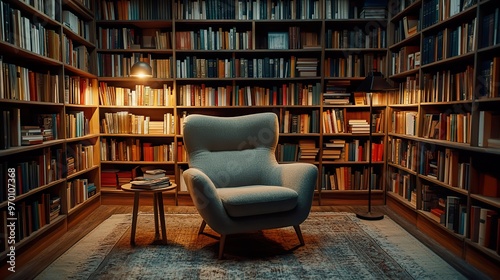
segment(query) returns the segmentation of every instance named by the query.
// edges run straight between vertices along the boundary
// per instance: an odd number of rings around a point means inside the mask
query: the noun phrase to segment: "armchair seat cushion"
[[[298,193],[291,189],[280,186],[256,185],[249,186],[218,188],[217,192],[228,215],[232,217],[241,217],[282,212],[292,210],[297,205],[298,197]]]

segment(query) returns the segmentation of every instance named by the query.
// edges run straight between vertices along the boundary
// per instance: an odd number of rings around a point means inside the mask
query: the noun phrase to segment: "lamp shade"
[[[394,89],[386,80],[383,76],[384,75],[380,72],[371,71],[368,75],[357,88],[357,91],[362,92],[368,92],[381,91],[392,90]]]
[[[131,67],[130,74],[131,77],[152,77],[152,69],[150,65],[144,62],[140,61],[138,61]]]

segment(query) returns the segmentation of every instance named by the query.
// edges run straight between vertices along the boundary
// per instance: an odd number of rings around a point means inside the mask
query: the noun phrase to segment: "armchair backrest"
[[[219,117],[195,114],[187,116],[183,124],[183,137],[189,160],[189,167],[202,170],[214,183],[216,187],[232,187],[246,185],[264,184],[270,181],[268,177],[272,170],[277,164],[275,153],[279,135],[277,115],[273,113],[258,113],[254,114],[234,117]]]

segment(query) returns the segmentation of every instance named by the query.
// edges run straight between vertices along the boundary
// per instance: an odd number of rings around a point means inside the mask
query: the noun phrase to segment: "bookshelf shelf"
[[[409,70],[396,74],[392,75],[388,78],[390,78],[394,80],[400,79],[404,79],[408,76],[414,75],[418,73],[419,71],[419,69],[417,68]]]
[[[458,234],[447,228],[442,224],[440,223],[439,218],[435,216],[429,212],[421,210],[417,211],[425,218],[433,223],[437,226],[444,230],[451,236],[453,236],[453,238],[456,238],[463,242],[465,242],[465,237],[464,239],[463,235]]]
[[[86,39],[69,28],[65,26],[63,26],[63,31],[66,36],[75,42],[80,45],[83,45],[87,47],[92,49],[95,48],[95,44],[94,44]]]
[[[68,8],[71,10],[75,11],[80,17],[81,18],[87,21],[92,21],[94,20],[94,16],[92,11],[90,7],[86,7],[83,3],[73,0],[66,0],[68,1],[63,1],[62,6],[63,4],[63,8]]]
[[[30,51],[19,48],[12,44],[0,40],[0,46],[2,50],[2,54],[7,56],[9,55],[13,55],[23,62],[27,62],[31,63],[36,62],[48,66],[61,66],[62,62],[58,60],[37,54]]]
[[[396,164],[392,163],[388,163],[389,166],[393,167],[406,172],[412,175],[416,176],[417,174],[417,172],[410,169],[406,167]]]
[[[408,6],[403,9],[404,10],[396,11],[397,13],[393,16],[390,19],[391,22],[396,22],[402,19],[405,15],[410,14],[414,12],[419,10],[422,4],[422,1],[420,0],[416,0]],[[393,8],[401,8],[401,6],[397,6]]]
[[[57,140],[52,140],[43,142],[45,143],[27,146],[13,147],[5,150],[0,150],[0,156],[6,156],[21,153],[27,152],[40,149],[57,145],[62,144],[66,141],[63,139],[59,139]]]
[[[456,63],[469,63],[473,62],[475,56],[474,52],[471,52],[452,57],[426,64],[422,65],[421,68],[426,71],[432,68],[436,68],[449,66]]]
[[[400,195],[392,191],[388,191],[386,194],[396,200],[405,205],[409,209],[415,210],[416,212],[416,205],[412,204],[411,202],[404,198]]]
[[[176,163],[173,161],[167,162],[169,161],[101,161],[102,164],[111,164],[130,165],[172,165]]]
[[[78,212],[80,210],[84,208],[89,204],[95,200],[99,200],[100,198],[100,193],[94,195],[82,202],[68,210],[68,216],[71,216]]]
[[[418,177],[424,180],[434,184],[448,189],[463,195],[467,195],[468,193],[468,191],[460,188],[451,186],[440,181],[425,175],[419,174]]]
[[[81,175],[97,169],[99,168],[99,165],[95,165],[87,169],[81,170],[67,176],[67,180],[75,178]]]
[[[474,194],[469,195],[474,199],[485,203],[492,206],[492,207],[499,208],[500,208],[500,198],[496,197],[490,197],[482,195]]]

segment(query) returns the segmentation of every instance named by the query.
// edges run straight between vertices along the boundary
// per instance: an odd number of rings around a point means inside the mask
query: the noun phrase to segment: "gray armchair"
[[[183,123],[184,143],[189,157],[189,169],[183,175],[193,202],[203,220],[199,233],[203,233],[206,223],[220,235],[219,253],[218,257],[222,259],[226,235],[259,230],[293,226],[298,236],[301,245],[305,245],[299,226],[309,215],[318,171],[315,165],[307,163],[278,164],[275,157],[275,152],[279,136],[278,119],[275,113],[258,113],[256,114],[234,117],[218,117],[202,115],[188,115]]]

